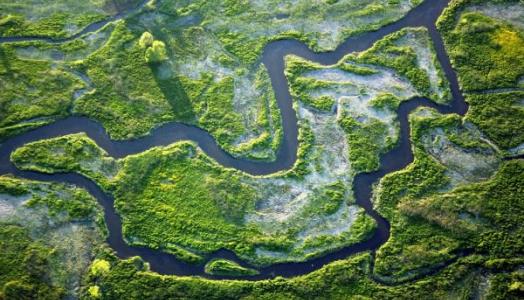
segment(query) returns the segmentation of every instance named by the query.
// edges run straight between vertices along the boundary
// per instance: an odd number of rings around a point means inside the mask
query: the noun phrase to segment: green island
[[[170,0],[0,1],[0,300],[21,299],[518,299],[524,298],[524,21],[524,2],[517,0],[328,0],[176,1]],[[167,142],[157,131],[176,122],[212,139],[212,146],[204,139],[185,137]],[[291,167],[264,173],[263,166],[278,163],[290,148],[297,153]],[[373,37],[368,49],[337,54],[346,39],[364,42]],[[399,20],[409,24],[391,32],[383,29]],[[440,6],[445,7],[428,25],[429,15]],[[455,109],[463,97],[468,109]],[[288,92],[291,104],[281,99]],[[320,63],[329,55],[331,64]]]
[[[232,261],[224,259],[216,259],[208,262],[205,266],[205,272],[209,274],[215,275],[234,276],[250,275],[254,275],[258,274],[258,271],[248,268],[243,267]]]

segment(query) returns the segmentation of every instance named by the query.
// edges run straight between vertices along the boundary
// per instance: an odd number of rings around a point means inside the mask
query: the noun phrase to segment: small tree
[[[152,34],[146,31],[141,36],[139,40],[139,43],[140,47],[145,48],[146,48],[152,45],[154,40],[154,38]]]
[[[152,45],[146,51],[145,56],[146,62],[151,63],[156,63],[161,62],[168,59],[165,44],[161,41],[153,41]]]

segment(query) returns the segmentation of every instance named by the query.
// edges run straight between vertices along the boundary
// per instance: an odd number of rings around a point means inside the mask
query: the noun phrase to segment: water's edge
[[[73,133],[84,132],[113,157],[118,158],[141,152],[155,146],[167,145],[182,140],[190,140],[196,142],[203,151],[223,166],[235,168],[254,175],[268,174],[291,168],[296,160],[298,144],[298,133],[296,113],[293,108],[287,80],[284,74],[284,56],[292,54],[325,65],[334,64],[346,54],[367,49],[375,42],[387,35],[406,27],[426,27],[430,33],[439,61],[450,84],[453,98],[449,106],[439,105],[425,98],[416,97],[408,101],[402,102],[397,111],[400,128],[399,144],[392,150],[381,156],[379,169],[375,172],[358,174],[354,179],[353,186],[356,202],[376,221],[378,226],[372,237],[367,240],[335,251],[320,257],[303,262],[284,263],[258,268],[260,275],[239,278],[254,280],[272,278],[276,276],[290,277],[305,274],[318,269],[326,264],[363,251],[375,250],[388,240],[390,228],[389,222],[374,210],[371,200],[373,184],[385,175],[404,168],[413,161],[408,120],[409,113],[421,106],[432,107],[443,113],[465,114],[468,108],[459,89],[456,75],[452,69],[441,38],[435,27],[436,20],[450,0],[426,0],[400,20],[376,31],[349,38],[332,52],[316,53],[312,51],[303,43],[295,40],[279,40],[267,44],[262,55],[262,62],[267,68],[281,113],[284,134],[281,146],[278,151],[276,160],[272,162],[259,162],[235,158],[220,148],[209,133],[197,127],[176,122],[169,123],[152,130],[151,134],[140,139],[125,141],[112,141],[99,123],[84,117],[73,116],[27,132],[12,138],[0,145],[0,175],[9,174],[28,179],[70,183],[84,188],[97,199],[104,209],[104,216],[109,233],[107,242],[120,258],[139,256],[150,264],[152,270],[161,274],[194,275],[217,279],[232,278],[221,276],[214,276],[204,273],[203,266],[185,263],[162,251],[143,247],[135,247],[127,245],[122,236],[122,226],[120,218],[115,210],[113,197],[105,193],[92,181],[80,175],[71,173],[49,174],[19,170],[10,161],[10,154],[19,147],[29,142],[46,139]],[[73,36],[62,40],[54,40],[40,37],[0,38],[0,43],[38,40],[55,43],[65,42],[98,29],[109,22],[123,17],[132,12],[126,12],[97,23],[91,24]],[[241,261],[233,252],[227,250],[219,250],[206,258],[224,258],[233,260],[244,266],[253,267]]]

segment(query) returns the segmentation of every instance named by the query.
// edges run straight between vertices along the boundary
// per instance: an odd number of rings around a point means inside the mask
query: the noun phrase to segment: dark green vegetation
[[[445,151],[450,147],[457,147],[465,153],[476,153],[490,157],[490,146],[481,141],[471,130],[461,125],[461,118],[452,115],[444,117],[436,114],[418,112],[411,118],[413,126],[412,135],[415,141],[416,160],[409,168],[389,175],[383,179],[377,191],[377,208],[392,221],[392,238],[377,254],[374,270],[370,268],[372,256],[364,254],[333,263],[311,274],[292,279],[278,279],[254,283],[238,281],[226,281],[216,282],[193,278],[181,278],[170,276],[157,276],[145,271],[139,261],[118,261],[113,258],[115,263],[110,272],[96,281],[101,293],[109,299],[123,297],[188,297],[222,299],[277,297],[298,298],[375,297],[410,299],[420,297],[432,299],[467,297],[484,292],[478,290],[477,285],[488,280],[492,283],[486,294],[495,299],[518,299],[521,295],[522,275],[518,268],[523,262],[522,230],[519,225],[524,204],[521,196],[524,183],[524,160],[517,160],[502,163],[498,171],[490,179],[476,183],[455,186],[451,177],[454,166],[444,164]],[[453,259],[457,259],[441,272],[413,282],[404,281]],[[473,253],[461,258],[458,249],[469,249]],[[380,285],[376,280],[400,284],[395,286]],[[440,149],[439,142],[445,139],[451,142],[445,147]],[[129,288],[124,291],[120,288],[124,283]]]
[[[522,104],[524,99],[524,92],[508,92],[496,94],[472,94],[465,97],[470,105],[470,109],[466,118],[480,128],[487,136],[491,140],[502,149],[508,149],[516,147],[524,143],[524,108]]]
[[[35,297],[39,299],[58,299],[64,296],[64,290],[57,287],[52,286],[45,278],[48,271],[48,260],[51,250],[40,242],[34,241],[30,238],[26,229],[17,225],[9,225],[3,224],[0,228],[0,248],[3,252],[0,256],[0,284],[3,288],[0,294],[1,299],[31,299]]]
[[[0,176],[0,299],[58,299],[76,294],[75,290],[80,286],[80,281],[89,266],[95,248],[101,245],[104,227],[99,208],[94,199],[84,190],[59,184],[51,184],[22,180],[7,176]]]
[[[106,299],[118,299],[122,297],[141,298],[156,297],[160,298],[181,297],[216,299],[307,299],[359,298],[408,299],[420,298],[429,299],[468,298],[477,294],[476,285],[489,279],[491,284],[488,294],[491,299],[518,299],[522,294],[518,287],[522,282],[522,272],[518,270],[518,265],[522,264],[523,260],[514,258],[492,259],[488,256],[476,255],[460,258],[442,271],[425,279],[394,286],[388,286],[377,283],[371,267],[372,257],[368,254],[361,254],[329,265],[308,275],[290,279],[281,278],[256,282],[230,281],[212,281],[195,278],[182,278],[174,276],[160,276],[147,272],[139,261],[116,261],[110,272],[97,282],[101,292]],[[522,172],[522,163],[511,163],[497,176],[514,176],[515,171]]]
[[[75,134],[49,140],[44,143],[38,142],[28,144],[29,147],[18,148],[12,155],[12,159],[16,161],[19,166],[26,168],[48,173],[57,172],[77,172],[99,182],[105,188],[109,186],[108,179],[114,177],[118,170],[117,162],[113,159],[107,156],[106,152],[100,148],[84,134]],[[39,163],[33,165],[36,161]]]
[[[416,115],[411,117],[415,160],[407,169],[385,176],[378,187],[376,196],[377,210],[391,222],[391,236],[387,243],[378,250],[375,268],[376,274],[385,280],[394,282],[412,277],[433,266],[443,263],[457,255],[459,249],[470,248],[481,241],[470,241],[472,237],[433,224],[425,219],[407,212],[411,205],[417,205],[426,197],[440,197],[446,200],[447,194],[440,191],[447,191],[466,182],[475,182],[489,177],[496,167],[497,161],[490,146],[483,142],[468,129],[462,126],[460,118],[454,115],[443,117],[434,116],[426,117]],[[455,219],[466,218],[465,221],[475,222],[476,218],[484,218],[463,208],[452,214]],[[515,199],[500,199],[487,196],[482,203],[497,201],[510,207]],[[483,165],[483,161],[493,161],[491,165]],[[480,196],[472,193],[468,196],[475,198]],[[508,197],[518,197],[518,193],[513,194]]]
[[[166,148],[153,149],[143,154],[127,158],[117,179],[115,194],[117,211],[123,216],[123,233],[132,244],[145,244],[150,247],[170,250],[172,244],[176,249],[180,246],[207,252],[217,250],[223,247],[235,249],[243,256],[254,250],[251,245],[260,233],[254,228],[243,228],[243,215],[254,209],[255,193],[254,189],[241,181],[240,175],[235,171],[222,169],[191,144],[182,143]],[[226,191],[236,191],[231,194]]]
[[[156,125],[174,119],[181,120],[190,120],[192,116],[191,109],[184,98],[176,97],[166,98],[162,90],[168,82],[157,83],[155,79],[154,70],[158,65],[147,63],[146,56],[147,49],[139,45],[137,37],[125,26],[124,22],[119,22],[115,28],[108,42],[94,53],[78,64],[78,68],[87,74],[95,88],[93,92],[87,94],[77,100],[74,108],[74,112],[99,120],[105,125],[110,135],[114,138],[120,139],[143,135]],[[169,87],[176,93],[180,88],[176,86]]]
[[[227,260],[223,259],[216,259],[208,262],[205,267],[205,272],[209,274],[217,275],[230,276],[237,276],[254,275],[258,274],[258,271],[248,268],[243,267],[232,261]]]
[[[359,123],[353,118],[349,116],[345,116],[339,121],[347,136],[349,148],[349,155],[353,162],[353,168],[359,171],[369,172],[379,168],[379,155],[385,152],[394,145],[391,139],[386,146],[376,143],[383,139],[387,134],[388,129],[387,125],[375,119],[366,124]]]

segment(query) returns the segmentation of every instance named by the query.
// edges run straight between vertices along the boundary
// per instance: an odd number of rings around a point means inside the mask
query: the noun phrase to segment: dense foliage
[[[375,223],[361,210],[347,209],[347,193],[344,184],[340,181],[315,188],[306,205],[296,212],[296,217],[277,226],[278,231],[263,229],[258,222],[248,222],[245,217],[255,213],[255,204],[262,195],[258,185],[263,184],[272,189],[289,189],[300,184],[301,177],[310,173],[310,164],[305,165],[307,152],[303,152],[295,168],[288,172],[274,175],[276,182],[286,180],[291,184],[287,186],[275,186],[271,181],[264,183],[263,179],[250,177],[240,172],[220,167],[191,143],[184,142],[161,148],[154,148],[143,153],[125,158],[117,161],[110,157],[91,140],[82,133],[27,144],[14,152],[11,158],[19,168],[49,172],[77,172],[94,180],[107,190],[112,191],[116,199],[115,204],[118,211],[123,217],[123,232],[128,242],[134,245],[143,245],[169,252],[186,261],[201,263],[203,254],[223,248],[228,248],[259,264],[266,264],[274,260],[299,260],[318,255],[332,247],[336,248],[366,239],[375,227]],[[330,234],[329,220],[342,213],[341,217],[350,218],[351,223],[338,225],[344,232]],[[319,224],[320,235],[313,232],[308,238],[308,230],[315,229],[306,222],[309,218],[326,219],[326,225]],[[260,256],[256,250],[261,248],[284,253],[274,258]],[[301,236],[307,237],[298,245]],[[305,138],[305,145],[311,147]]]
[[[32,241],[27,232],[24,228],[16,225],[7,225],[3,224],[0,228],[0,248],[3,252],[0,256],[0,286],[4,287],[0,294],[0,298],[4,299],[60,299],[64,294],[64,290],[52,286],[46,278],[48,270],[48,259],[51,250],[38,242]]]
[[[52,114],[64,116],[70,113],[85,115],[102,122],[113,139],[127,139],[145,135],[153,128],[169,121],[181,121],[195,124],[209,131],[223,148],[235,155],[264,160],[273,160],[281,138],[281,125],[270,82],[259,75],[261,69],[257,61],[264,46],[270,41],[290,37],[301,39],[318,49],[331,49],[347,36],[376,28],[397,19],[421,1],[408,0],[392,1],[367,1],[344,0],[333,2],[319,2],[312,6],[308,1],[292,2],[288,1],[261,5],[257,2],[207,1],[180,2],[179,1],[150,1],[140,10],[129,15],[115,27],[113,23],[93,33],[62,44],[51,44],[39,42],[9,43],[23,53],[39,60],[46,60],[60,67],[66,65],[89,79],[89,92],[78,93],[72,108],[64,105]],[[138,6],[138,1],[84,1],[80,3],[64,0],[48,5],[24,1],[14,4],[0,2],[0,6],[5,14],[0,14],[0,35],[15,36],[40,36],[61,37],[73,35],[89,22],[101,20],[113,14],[127,12]],[[43,124],[43,119],[26,124],[17,119],[10,123],[12,134]],[[145,31],[154,38],[146,47],[138,45]],[[325,34],[322,29],[331,27],[329,21],[338,25]],[[6,117],[19,113],[18,109],[7,113]],[[318,22],[324,19],[327,23],[319,27]],[[16,82],[15,78],[7,80],[10,85]],[[278,4],[279,12],[273,9]]]

